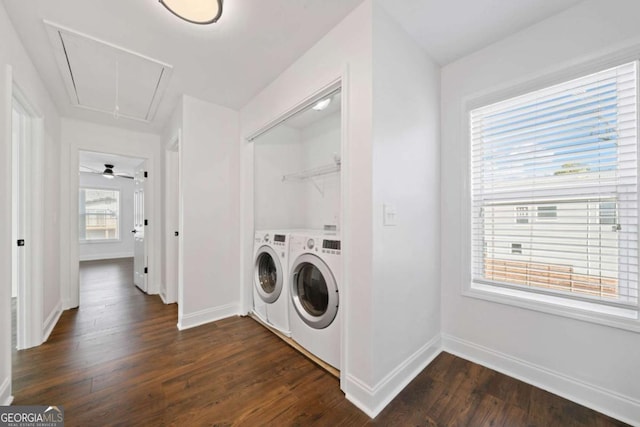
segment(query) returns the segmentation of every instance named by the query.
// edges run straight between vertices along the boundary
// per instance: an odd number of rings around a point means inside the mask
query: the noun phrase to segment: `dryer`
[[[264,323],[278,330],[286,336],[290,336],[289,311],[288,261],[289,249],[289,233],[273,230],[265,230],[255,232],[254,247],[253,313]]]
[[[340,280],[342,272],[341,241],[339,237],[319,234],[291,234],[289,251],[290,266],[289,270],[290,314],[291,338],[312,354],[335,368],[340,369],[341,324],[340,317]]]

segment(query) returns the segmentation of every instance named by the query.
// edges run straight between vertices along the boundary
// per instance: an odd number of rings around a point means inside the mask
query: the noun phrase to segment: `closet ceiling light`
[[[320,111],[326,109],[331,102],[331,98],[327,98],[317,102],[312,108],[313,110]]]
[[[175,15],[184,20],[196,24],[209,24],[217,22],[222,13],[223,5],[223,0],[159,0],[162,5]]]

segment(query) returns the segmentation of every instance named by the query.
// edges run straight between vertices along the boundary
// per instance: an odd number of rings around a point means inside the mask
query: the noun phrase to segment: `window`
[[[528,224],[529,222],[529,217],[528,206],[516,206],[516,223],[519,224]]]
[[[600,221],[599,219],[600,224],[608,224],[615,225],[617,230],[617,222],[616,216],[617,206],[615,202],[601,202],[599,205],[599,215]]]
[[[537,209],[537,215],[538,219],[552,219],[557,218],[557,206],[553,205],[549,205],[547,206],[538,206]]]
[[[638,277],[637,98],[637,63],[632,62],[496,103],[471,110],[469,115],[471,145],[472,289],[491,290],[538,301],[546,294],[557,304],[575,307],[576,299],[597,307],[611,306],[638,313]]]
[[[113,190],[89,188],[81,188],[79,195],[79,232],[80,240],[85,241],[95,241],[118,240],[120,236],[119,224],[120,204],[120,192],[117,190]]]

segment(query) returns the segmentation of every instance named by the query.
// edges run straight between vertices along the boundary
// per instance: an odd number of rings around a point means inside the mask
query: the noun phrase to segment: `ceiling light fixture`
[[[115,176],[113,172],[113,168],[114,166],[110,164],[105,164],[105,169],[103,173],[102,172],[102,176],[108,179],[113,179]]]
[[[327,108],[328,106],[331,102],[331,97],[324,99],[317,102],[312,108],[313,110],[317,111],[321,111]]]
[[[191,23],[203,25],[214,23],[218,21],[221,16],[223,8],[223,0],[160,0],[158,1],[172,13],[182,19]]]

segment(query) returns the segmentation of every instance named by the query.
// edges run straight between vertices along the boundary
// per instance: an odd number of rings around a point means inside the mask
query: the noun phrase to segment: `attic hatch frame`
[[[113,115],[118,108],[115,104],[113,110],[107,110],[82,104],[77,89],[70,60],[65,45],[64,34],[77,37],[113,50],[119,55],[128,55],[151,63],[161,67],[161,71],[144,118],[133,116],[117,111],[117,118],[123,118],[149,124],[154,118],[173,71],[173,66],[134,51],[52,22],[45,19],[43,21],[46,31],[55,53],[55,58],[72,106],[91,111]]]

